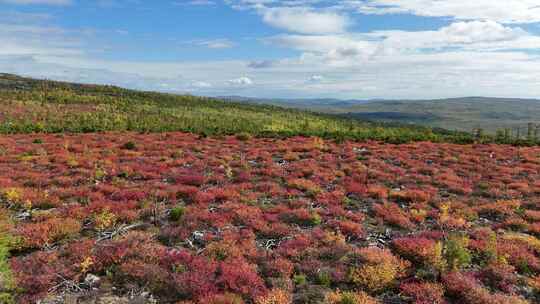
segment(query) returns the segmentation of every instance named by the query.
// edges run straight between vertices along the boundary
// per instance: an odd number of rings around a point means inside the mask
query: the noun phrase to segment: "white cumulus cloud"
[[[310,82],[320,82],[324,80],[325,78],[324,76],[320,75],[312,75],[309,79]]]
[[[251,78],[243,76],[245,77],[241,77],[229,80],[228,83],[232,85],[241,86],[249,86],[253,84],[253,82]]]
[[[540,47],[540,37],[533,35],[518,27],[508,27],[493,21],[464,21],[460,22],[456,22],[435,31],[378,31],[370,33],[368,35],[382,40],[378,50],[390,51],[403,50],[416,51],[422,49],[458,48],[479,51],[513,49],[534,49]]]
[[[264,22],[274,27],[283,29],[287,31],[305,34],[324,34],[345,32],[347,28],[351,23],[350,19],[346,16],[335,12],[317,11],[310,8],[302,7],[278,7],[276,8],[264,8],[259,10],[262,15]]]
[[[337,1],[346,7],[354,7],[363,13],[378,14],[401,13],[407,13],[421,16],[442,17],[452,17],[457,19],[470,20],[491,20],[503,23],[529,23],[540,22],[540,3],[536,0],[429,0],[350,0],[346,1]]]

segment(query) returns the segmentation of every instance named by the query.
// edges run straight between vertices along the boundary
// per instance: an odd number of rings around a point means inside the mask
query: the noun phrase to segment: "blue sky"
[[[436,98],[479,95],[490,96],[540,97],[540,6],[536,0],[342,0],[159,0],[153,1],[131,0],[0,0],[0,71],[70,81],[114,84],[132,88],[204,95],[237,95],[261,97],[401,98]]]

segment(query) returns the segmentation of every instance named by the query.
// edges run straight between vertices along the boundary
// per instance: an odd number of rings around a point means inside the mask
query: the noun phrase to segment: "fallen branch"
[[[96,242],[100,242],[104,240],[113,239],[115,236],[123,234],[129,231],[130,230],[135,229],[139,227],[144,225],[144,223],[137,223],[126,226],[125,224],[124,224],[119,227],[115,230],[114,231],[104,232],[102,236],[98,238]]]

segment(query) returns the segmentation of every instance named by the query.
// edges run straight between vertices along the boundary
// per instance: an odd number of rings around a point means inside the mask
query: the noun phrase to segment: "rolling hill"
[[[227,135],[243,133],[248,136],[287,137],[300,135],[339,139],[378,140],[393,142],[428,141],[472,142],[472,137],[466,133],[437,130],[427,127],[384,124],[359,121],[333,115],[269,105],[251,104],[227,101],[211,98],[136,91],[110,86],[87,85],[30,79],[3,73],[0,77],[0,133],[21,133],[42,132],[47,133],[78,132],[131,131],[147,132],[180,131],[195,133],[203,135]]]
[[[254,99],[235,96],[216,98],[138,91],[111,86],[80,84],[27,78],[0,73],[0,133],[21,133],[42,132],[46,133],[77,132],[130,131],[148,132],[181,131],[206,135],[227,135],[243,133],[248,136],[280,137],[303,136],[318,136],[323,138],[364,140],[376,140],[397,143],[420,141],[464,143],[479,142],[515,143],[520,142],[527,144],[535,143],[538,139],[538,129],[535,137],[527,136],[525,128],[528,122],[540,122],[540,102],[535,100],[476,98],[418,101],[310,99],[283,100],[275,99]],[[516,137],[516,132],[494,136],[495,130],[522,126],[520,137]],[[481,136],[473,136],[469,131],[480,126],[488,132]]]
[[[530,99],[521,99],[474,97],[461,98],[434,100],[384,101],[370,102],[365,104],[329,109],[328,112],[351,113],[350,116],[361,118],[370,118],[375,120],[412,123],[455,130],[470,131],[474,128],[482,128],[488,131],[493,132],[499,129],[523,127],[529,123],[540,124],[540,100]]]
[[[524,128],[529,123],[540,124],[540,100],[534,99],[473,97],[427,100],[348,100],[326,99],[260,99],[233,97],[228,97],[229,100],[233,100],[254,103],[263,103],[292,108],[307,109],[320,112],[340,115],[365,120],[421,125],[452,130],[456,130],[469,132],[476,128],[482,128],[488,132],[493,133],[498,130],[509,128],[515,129],[519,127]]]

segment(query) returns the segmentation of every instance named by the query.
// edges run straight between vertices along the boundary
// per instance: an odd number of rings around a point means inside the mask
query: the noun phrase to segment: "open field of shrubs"
[[[286,139],[257,139],[247,135],[206,137],[177,132],[154,134],[122,133],[3,135],[0,140],[0,303],[66,303],[104,294],[151,303],[206,304],[274,304],[307,303],[342,304],[405,303],[519,304],[540,302],[540,147],[521,148],[503,145],[460,145],[423,142],[399,145],[370,142],[361,143],[328,141],[317,137],[294,137]]]

